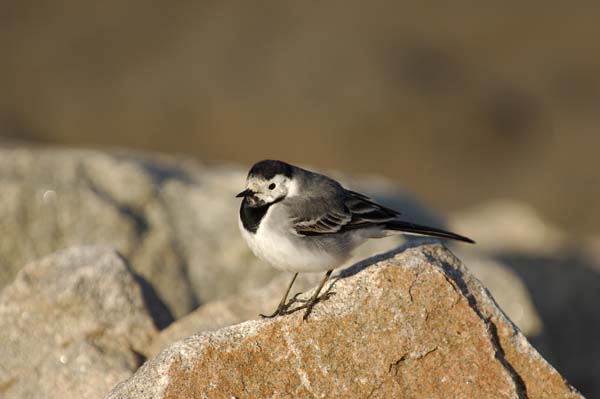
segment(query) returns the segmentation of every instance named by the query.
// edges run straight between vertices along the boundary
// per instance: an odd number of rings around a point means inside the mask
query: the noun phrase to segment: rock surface
[[[600,292],[600,275],[597,263],[575,246],[569,251],[562,251],[550,256],[514,254],[506,253],[500,259],[511,268],[528,287],[533,303],[539,314],[544,326],[540,334],[529,338],[532,343],[548,361],[552,363],[570,382],[589,398],[600,398],[600,369],[597,362],[600,357],[600,346],[597,341],[600,336],[600,314],[598,307]]]
[[[202,306],[170,325],[160,332],[145,355],[152,356],[176,341],[198,332],[214,330],[253,319],[257,319],[259,313],[267,314],[272,312],[276,307],[291,278],[291,274],[283,274],[275,277],[270,283],[263,287],[252,289],[225,299],[212,301]],[[537,335],[542,328],[539,316],[531,300],[527,289],[515,272],[502,263],[480,256],[471,254],[465,249],[461,254],[461,258],[465,260],[469,268],[492,294],[502,309],[524,334]],[[324,274],[310,274],[304,273],[299,275],[294,284],[294,292],[305,291],[318,285]]]
[[[106,394],[115,384],[131,375],[139,366],[141,352],[149,343],[156,332],[153,321],[146,309],[142,290],[125,262],[113,249],[96,247],[83,247],[63,251],[27,265],[19,273],[14,282],[5,288],[0,295],[0,398],[99,398]]]
[[[536,336],[543,330],[543,323],[531,297],[530,291],[516,272],[507,264],[491,257],[478,254],[470,248],[459,247],[453,250],[458,257],[491,293],[498,305],[526,336]]]
[[[0,149],[0,235],[0,288],[9,283],[23,264],[70,246],[89,245],[110,245],[130,260],[134,269],[151,283],[176,318],[196,308],[197,304],[247,288],[263,285],[273,277],[275,271],[255,259],[240,239],[226,241],[224,237],[238,237],[236,190],[243,184],[244,174],[239,168],[215,167],[208,169],[197,163],[160,156],[53,148],[40,149],[18,147]],[[245,279],[237,278],[239,265],[244,265]]]
[[[596,345],[600,332],[600,313],[597,305],[600,301],[600,246],[595,246],[593,237],[588,238],[567,234],[546,220],[531,206],[506,200],[496,200],[473,209],[460,212],[450,218],[452,228],[471,232],[477,239],[477,245],[456,253],[464,261],[492,292],[504,311],[527,333],[533,345],[575,386],[588,397],[600,398],[600,369],[597,365],[600,357],[600,345]],[[504,265],[504,272],[490,274],[490,280],[478,268],[487,263]],[[507,284],[503,282],[507,269],[509,274],[517,276],[516,283],[511,283],[509,292]],[[528,302],[519,299],[519,284],[527,287]],[[527,302],[532,303],[535,313],[528,312]],[[472,258],[481,256],[485,257],[478,260]]]
[[[450,252],[440,245],[425,245],[407,248],[368,267],[362,265],[347,270],[332,284],[336,295],[317,306],[307,322],[302,322],[302,312],[270,320],[257,320],[211,332],[194,335],[173,345],[148,362],[131,379],[119,384],[107,398],[298,397],[318,397],[503,398],[576,398],[582,397],[529,345],[526,339],[505,316],[485,289]]]
[[[291,279],[291,274],[286,273],[277,276],[266,286],[249,290],[226,299],[213,301],[200,307],[191,313],[176,321],[160,332],[152,343],[145,355],[149,357],[155,356],[163,349],[176,341],[183,339],[195,333],[215,330],[257,318],[260,313],[265,314],[271,314],[278,304]],[[310,273],[302,273],[296,278],[292,293],[305,291],[317,286],[324,274]]]

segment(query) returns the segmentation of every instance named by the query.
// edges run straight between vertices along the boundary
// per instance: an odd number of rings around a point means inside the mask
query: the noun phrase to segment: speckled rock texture
[[[215,330],[257,318],[259,313],[266,314],[272,313],[278,304],[291,279],[291,274],[286,273],[276,276],[268,285],[258,288],[249,290],[226,299],[213,301],[199,308],[168,326],[167,328],[159,332],[149,348],[144,354],[149,357],[157,355],[160,351],[176,341],[183,339],[195,333]],[[293,293],[308,290],[317,286],[323,278],[323,273],[300,273],[295,281]]]
[[[286,273],[275,277],[270,283],[262,287],[249,290],[227,298],[210,302],[202,306],[171,324],[157,335],[152,344],[144,354],[148,356],[154,356],[160,351],[176,341],[198,332],[213,330],[257,318],[258,313],[269,314],[275,309],[291,278],[291,274]],[[541,323],[538,315],[529,297],[528,292],[518,276],[504,265],[499,262],[471,253],[466,249],[462,251],[470,269],[484,284],[490,291],[500,306],[525,335],[530,333],[537,334],[541,328]],[[318,285],[324,273],[304,273],[298,275],[294,285],[294,292],[305,291]]]
[[[477,245],[468,247],[456,248],[456,254],[490,290],[501,307],[528,337],[535,348],[565,376],[569,381],[589,398],[600,398],[600,368],[597,363],[600,358],[600,347],[597,343],[600,336],[600,313],[597,306],[600,301],[600,246],[594,244],[594,239],[560,230],[529,205],[508,200],[495,200],[453,215],[451,219],[451,226],[458,231],[469,231],[477,240]],[[529,302],[535,307],[535,313],[529,312],[527,304],[519,298],[520,285],[527,287]],[[505,270],[497,274],[492,268],[480,269],[486,265],[503,264]],[[504,281],[507,271],[517,277],[520,283]]]
[[[141,359],[139,353],[149,344],[156,332],[155,325],[146,308],[145,298],[135,276],[124,261],[113,249],[97,247],[79,247],[60,252],[29,264],[20,271],[13,282],[0,293],[0,397],[5,399],[50,398],[101,398],[117,383],[131,375],[139,366]]]
[[[577,398],[581,397],[538,353],[498,307],[486,289],[470,273],[455,256],[439,244],[403,247],[398,253],[380,257],[378,262],[369,261],[345,271],[334,279],[331,289],[337,294],[317,305],[308,321],[302,321],[302,312],[269,320],[256,320],[214,331],[194,335],[173,345],[142,366],[135,375],[115,388],[107,398],[254,398],[258,397],[291,398],[317,397],[372,398]]]

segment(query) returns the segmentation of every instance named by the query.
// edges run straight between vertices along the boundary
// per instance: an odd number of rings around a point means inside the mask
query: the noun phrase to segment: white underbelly
[[[266,229],[260,226],[256,233],[249,233],[240,223],[240,229],[245,239],[253,253],[258,257],[278,269],[290,272],[317,272],[329,270],[340,266],[349,256],[349,254],[342,256],[335,253],[335,251],[328,251],[324,248],[319,248],[312,245],[306,245],[302,241],[304,238],[300,236],[295,236],[291,233],[285,234],[281,234],[271,229]]]

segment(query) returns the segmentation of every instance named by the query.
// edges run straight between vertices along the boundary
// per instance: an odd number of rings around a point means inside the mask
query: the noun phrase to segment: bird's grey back
[[[288,215],[292,218],[300,221],[317,219],[333,211],[345,212],[345,207],[344,202],[346,198],[345,189],[336,181],[326,176],[297,167],[294,171],[294,180],[297,182],[300,195],[287,198],[281,203],[287,208]]]

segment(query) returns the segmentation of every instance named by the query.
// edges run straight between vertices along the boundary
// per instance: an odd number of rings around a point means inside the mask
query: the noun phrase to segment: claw
[[[297,292],[286,304],[286,306],[289,308],[292,304],[297,303],[305,303],[309,301],[311,299],[300,299],[297,297],[304,293],[300,292]]]
[[[336,295],[336,292],[330,292],[332,291],[324,293],[320,298],[319,296],[318,301],[326,300],[332,296]]]
[[[302,319],[304,320],[302,321],[306,321],[311,312],[313,308],[315,303],[312,303],[307,307]]]
[[[269,315],[259,314],[260,317],[265,318],[273,318],[280,315],[285,315],[289,306],[288,304],[284,305],[282,305],[280,304],[275,311],[275,312]]]
[[[306,310],[303,316],[303,321],[307,321],[308,317],[312,311],[313,307],[319,302],[326,300],[330,297],[336,294],[335,293],[335,292],[328,291],[326,292],[320,296],[315,298],[306,304]]]
[[[282,314],[287,315],[294,313],[299,310],[306,309],[303,318],[304,321],[306,321],[314,306],[315,305],[320,302],[326,300],[336,293],[329,291],[318,297],[304,300],[300,300],[296,298],[300,293],[296,294],[290,301],[289,305],[296,302],[301,302],[304,304],[288,310],[289,306],[288,307],[286,303],[286,308]]]
[[[277,311],[273,313],[270,315],[260,314],[258,315],[262,318],[273,318],[281,314]]]

